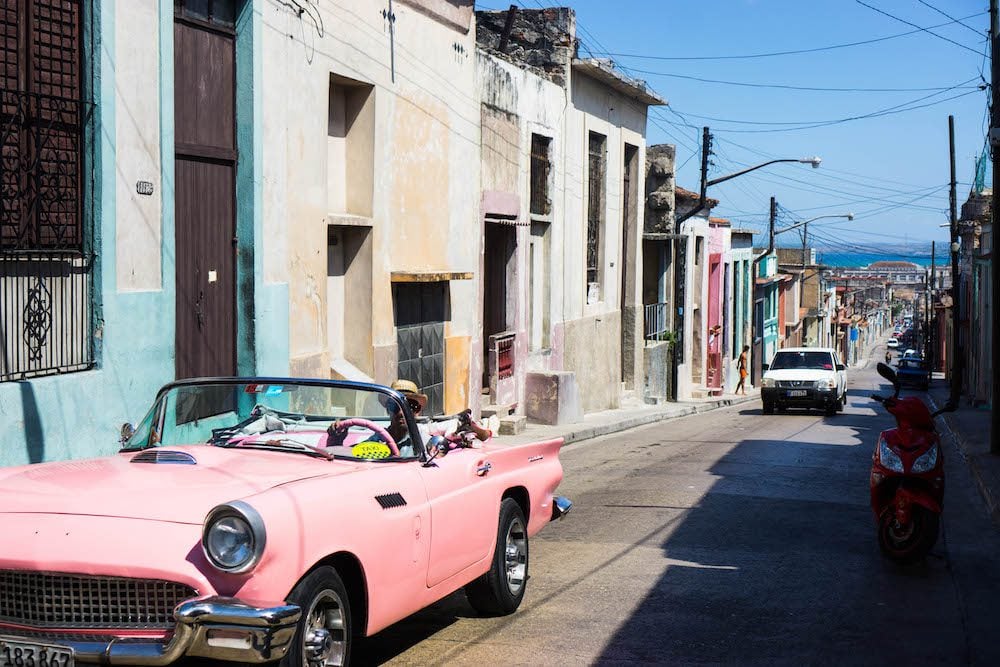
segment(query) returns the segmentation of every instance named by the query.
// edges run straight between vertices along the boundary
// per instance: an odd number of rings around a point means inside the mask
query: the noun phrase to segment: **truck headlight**
[[[815,382],[815,387],[818,389],[827,390],[831,390],[836,388],[836,380],[832,379],[820,380]]]
[[[904,469],[901,458],[894,452],[890,449],[884,438],[880,436],[878,442],[878,454],[881,464],[886,468],[894,472],[902,473]]]
[[[247,503],[239,501],[216,506],[207,516],[204,525],[202,541],[203,551],[210,562],[217,568],[226,572],[239,574],[252,570],[259,562],[266,543],[266,533],[263,520],[259,513]]]
[[[765,377],[761,379],[761,388],[773,388],[775,385],[775,379]]]

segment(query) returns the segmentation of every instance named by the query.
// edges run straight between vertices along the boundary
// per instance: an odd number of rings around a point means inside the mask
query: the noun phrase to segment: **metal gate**
[[[87,369],[93,365],[91,305],[91,271],[93,260],[83,227],[83,132],[90,106],[84,103],[82,85],[82,44],[83,2],[79,0],[1,0],[0,5],[0,341],[3,347],[0,357],[0,381]]]
[[[444,407],[444,324],[446,319],[448,282],[427,283],[397,283],[393,285],[395,318],[397,333],[398,378],[412,380],[429,399],[424,413],[430,415],[442,414]]]

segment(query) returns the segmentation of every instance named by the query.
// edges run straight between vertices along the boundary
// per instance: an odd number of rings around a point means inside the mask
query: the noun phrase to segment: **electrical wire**
[[[923,0],[917,0],[922,4],[952,21],[972,31],[981,37],[985,36],[979,31],[960,20],[956,19],[935,6]]]
[[[786,84],[780,84],[743,82],[713,79],[652,70],[634,68],[630,70],[640,74],[696,81],[706,83],[754,88],[767,88],[787,90],[822,92],[861,92],[865,93],[876,92],[920,92],[937,91],[942,92],[961,88],[963,84],[944,87],[904,88],[870,88],[848,87],[842,88],[830,87],[801,86]],[[979,88],[977,85],[969,88]]]
[[[812,53],[847,48],[890,40],[918,33],[922,31],[948,26],[957,21],[952,21],[942,24],[867,40],[807,49],[791,50],[765,53],[721,56],[660,56],[644,54],[607,52],[600,52],[600,55],[614,57],[669,61],[718,60],[751,59]],[[988,12],[983,11],[964,17],[959,20],[966,20],[982,16]]]
[[[970,51],[979,55],[978,51],[956,41],[933,32],[929,28],[924,28],[904,19],[898,17],[866,3],[861,0],[855,0],[856,3],[883,15],[927,33],[966,50]],[[956,23],[959,21],[952,21]]]

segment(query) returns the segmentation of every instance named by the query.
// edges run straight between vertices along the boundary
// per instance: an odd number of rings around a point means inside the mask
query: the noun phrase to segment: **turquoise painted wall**
[[[95,113],[87,144],[92,161],[90,197],[85,206],[87,219],[93,222],[93,242],[97,257],[93,277],[96,369],[86,372],[0,384],[0,466],[103,455],[117,451],[119,426],[126,421],[138,422],[151,403],[157,390],[174,377],[175,288],[174,235],[173,0],[160,0],[160,90],[162,229],[164,242],[161,248],[162,291],[118,293],[115,271],[116,233],[116,204],[115,11],[125,11],[124,0],[93,0],[93,12],[86,22],[85,39]],[[237,105],[240,160],[237,182],[237,223],[240,247],[239,344],[240,373],[288,374],[288,298],[287,285],[264,285],[261,245],[262,210],[261,81],[260,4],[247,1],[238,22],[237,57]]]
[[[159,292],[121,293],[116,292],[115,253],[116,110],[115,105],[115,0],[94,0],[92,14],[86,18],[85,41],[90,70],[87,78],[95,110],[86,143],[91,160],[88,178],[92,196],[85,207],[92,230],[93,246],[97,254],[93,278],[96,369],[85,372],[0,384],[0,465],[6,466],[111,453],[117,450],[117,436],[121,422],[140,419],[159,387],[173,377],[173,280],[163,282],[172,287]],[[161,253],[165,273],[170,273],[171,253]]]

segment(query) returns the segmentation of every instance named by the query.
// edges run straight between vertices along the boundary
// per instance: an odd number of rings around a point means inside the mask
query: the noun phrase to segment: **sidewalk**
[[[586,414],[582,422],[553,426],[529,423],[522,433],[512,436],[499,436],[499,442],[503,444],[519,444],[562,437],[565,445],[575,442],[618,432],[652,423],[710,411],[731,405],[760,401],[759,389],[748,390],[747,396],[737,395],[727,395],[715,398],[673,403],[665,403],[653,406],[644,404]]]
[[[962,401],[958,410],[941,415],[948,427],[942,430],[944,434],[952,436],[963,458],[969,466],[973,477],[995,524],[1000,525],[1000,455],[990,454],[990,433],[991,411],[987,406],[973,407]],[[928,394],[934,410],[940,409],[948,401],[949,389],[944,380],[935,378]]]

